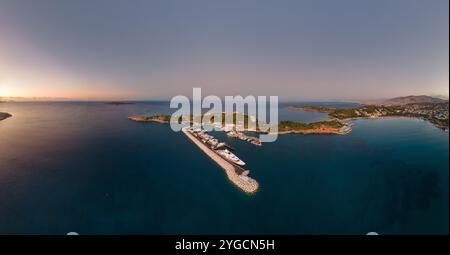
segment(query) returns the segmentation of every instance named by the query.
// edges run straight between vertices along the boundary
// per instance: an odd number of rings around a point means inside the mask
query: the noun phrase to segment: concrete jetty
[[[207,146],[198,139],[192,135],[188,130],[182,129],[182,132],[208,156],[218,164],[226,173],[229,180],[238,187],[245,192],[250,194],[254,193],[258,190],[259,186],[258,182],[245,174],[249,172],[244,170],[244,169],[237,166],[229,162],[220,156],[213,150]]]

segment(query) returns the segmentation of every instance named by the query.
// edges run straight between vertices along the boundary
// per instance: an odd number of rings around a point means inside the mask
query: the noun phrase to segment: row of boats
[[[248,136],[246,135],[242,132],[237,131],[234,125],[226,125],[222,126],[221,124],[217,123],[211,123],[212,127],[217,131],[221,131],[226,132],[227,136],[240,139],[240,140],[249,142],[255,145],[260,146],[262,145],[261,140],[256,137]],[[197,124],[194,128],[197,132],[201,130],[201,129]]]
[[[204,130],[198,127],[185,127],[184,129],[205,144],[223,158],[232,163],[236,164],[240,166],[244,166],[246,162],[244,162],[226,148],[224,149],[222,148],[227,146],[227,144],[223,142],[219,142],[219,140],[210,135]]]
[[[233,130],[226,133],[230,137],[234,137],[244,141],[246,141],[258,146],[260,146],[262,145],[260,139],[258,139],[258,138],[245,135],[244,133]]]

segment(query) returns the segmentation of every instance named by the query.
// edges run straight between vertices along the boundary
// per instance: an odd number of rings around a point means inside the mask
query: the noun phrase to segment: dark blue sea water
[[[73,231],[83,234],[240,234],[278,233],[294,234],[363,234],[373,231],[383,234],[411,234],[420,233],[449,234],[449,196],[449,135],[426,121],[404,118],[354,121],[353,132],[346,136],[329,135],[282,135],[276,142],[258,147],[235,140],[226,140],[237,147],[236,154],[246,161],[254,178],[260,183],[260,191],[252,196],[245,195],[228,181],[223,171],[180,133],[175,133],[166,125],[151,123],[138,123],[127,120],[127,116],[137,114],[170,113],[166,103],[141,103],[117,106],[100,103],[0,103],[0,111],[12,113],[13,117],[0,122],[0,234],[63,234]],[[290,110],[280,106],[280,119],[293,119],[309,122],[327,118],[323,114]]]

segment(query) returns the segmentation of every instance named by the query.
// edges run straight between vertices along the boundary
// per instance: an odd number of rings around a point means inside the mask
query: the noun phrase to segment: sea
[[[112,105],[101,102],[2,102],[0,112],[8,112],[14,116],[0,122],[0,234],[39,234],[64,235],[69,232],[76,232],[81,235],[104,234],[341,234],[364,235],[372,231],[381,235],[402,234],[449,234],[449,134],[426,121],[410,118],[394,118],[353,120],[353,131],[347,135],[310,135],[292,134],[279,136],[276,142],[264,144],[260,147],[217,133],[218,138],[236,147],[235,154],[247,163],[251,176],[259,182],[260,188],[256,194],[247,195],[233,185],[222,170],[181,133],[172,131],[168,125],[156,123],[139,123],[126,119],[131,115],[170,114],[169,102],[137,102],[125,105]],[[326,114],[287,109],[289,104],[322,106],[351,107],[355,105],[344,103],[322,102],[310,103],[280,103],[278,119],[308,122],[326,120]]]

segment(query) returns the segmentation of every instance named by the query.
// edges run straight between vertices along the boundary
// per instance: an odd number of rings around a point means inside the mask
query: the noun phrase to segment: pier
[[[203,143],[186,129],[182,129],[182,132],[208,156],[218,164],[226,173],[229,180],[238,187],[245,192],[249,194],[254,193],[258,190],[259,186],[257,181],[247,176],[248,172],[249,171],[228,161],[223,158],[205,144]]]
[[[242,132],[233,130],[233,131],[226,132],[229,137],[232,137],[240,139],[240,140],[249,142],[255,145],[260,146],[262,145],[260,139],[258,138],[246,135]]]

